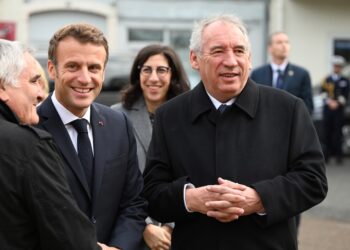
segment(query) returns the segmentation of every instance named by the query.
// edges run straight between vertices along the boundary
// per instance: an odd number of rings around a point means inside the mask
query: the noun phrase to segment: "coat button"
[[[91,222],[94,224],[96,224],[96,220],[95,216],[92,216],[91,218]]]

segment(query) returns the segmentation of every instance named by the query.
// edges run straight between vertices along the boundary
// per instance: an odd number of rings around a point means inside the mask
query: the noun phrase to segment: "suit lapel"
[[[55,141],[63,156],[68,164],[68,166],[76,176],[79,181],[83,187],[89,198],[91,198],[89,189],[87,181],[85,177],[83,168],[80,163],[80,161],[71,140],[65,127],[53,104],[50,95],[39,108],[43,120],[41,123],[42,127],[52,135]]]
[[[137,136],[145,152],[147,152],[150,143],[152,132],[152,127],[145,102],[143,98],[140,98],[135,104],[132,110],[128,111],[128,115],[133,124],[135,131],[135,136]]]
[[[91,198],[89,189],[88,184],[83,171],[83,168],[73,145],[67,131],[54,106],[50,97],[46,99],[44,103],[40,107],[42,119],[44,119],[41,124],[53,137],[63,156],[68,164],[69,167],[76,176],[82,185],[87,194],[89,198]]]
[[[288,90],[289,89],[289,85],[293,84],[293,82],[294,70],[292,65],[288,63],[288,64],[285,70],[284,75],[284,83],[283,88],[284,90]]]
[[[267,71],[266,78],[267,76],[266,83],[269,83],[269,86],[273,86],[273,71],[271,65],[269,64],[267,68]]]
[[[108,125],[106,121],[102,115],[99,111],[97,106],[93,104],[91,107],[91,123],[93,132],[94,154],[94,173],[93,177],[92,200],[93,198],[92,207],[92,211],[96,210],[95,209],[97,196],[100,189],[103,175],[106,158],[105,149],[106,141],[108,141]]]

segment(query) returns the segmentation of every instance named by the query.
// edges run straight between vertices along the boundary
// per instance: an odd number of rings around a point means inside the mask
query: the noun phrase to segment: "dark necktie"
[[[282,89],[283,87],[283,70],[282,72],[279,68],[277,71],[277,75],[278,73],[276,84],[276,88],[278,88]]]
[[[84,119],[77,119],[72,122],[71,123],[78,133],[77,146],[78,154],[81,164],[83,167],[88,184],[91,189],[93,170],[93,154],[90,139],[89,139],[87,127],[88,121]]]
[[[218,112],[219,110],[220,114],[223,114],[225,110],[225,109],[229,106],[225,104],[221,104],[218,109]]]

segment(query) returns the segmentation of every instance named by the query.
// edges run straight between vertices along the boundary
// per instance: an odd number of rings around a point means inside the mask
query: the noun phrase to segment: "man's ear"
[[[0,83],[0,100],[6,103],[9,99],[9,98],[8,94],[4,85]]]
[[[197,55],[194,51],[191,50],[190,53],[190,59],[191,67],[196,70],[199,70],[199,63],[198,61],[199,59]]]
[[[54,81],[56,77],[56,67],[52,61],[50,60],[48,60],[48,64],[47,65],[49,78]]]

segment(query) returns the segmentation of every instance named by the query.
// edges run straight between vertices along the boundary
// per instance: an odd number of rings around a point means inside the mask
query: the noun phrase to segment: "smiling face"
[[[95,45],[91,43],[86,43],[82,44],[72,37],[67,37],[59,42],[57,49],[57,65],[55,66],[52,61],[49,60],[48,65],[48,71],[51,79],[55,80],[55,91],[57,100],[67,109],[78,117],[82,117],[91,104],[99,94],[102,88],[104,77],[104,63],[106,59],[106,53],[105,48],[101,45]]]
[[[140,76],[140,83],[144,98],[146,102],[147,106],[157,107],[166,101],[167,93],[169,89],[171,78],[171,70],[167,71],[166,69],[169,69],[169,64],[165,56],[161,54],[157,54],[159,55],[154,55],[149,57],[147,61],[142,65]],[[149,74],[142,74],[142,67],[147,69],[152,72]]]
[[[251,59],[248,44],[242,33],[234,24],[223,21],[218,21],[208,25],[203,31],[202,36],[202,51],[198,53],[193,51],[190,52],[191,67],[199,71],[201,78],[206,89],[213,97],[222,102],[224,102],[240,94],[247,81],[251,67]]]
[[[36,105],[44,98],[44,93],[40,85],[39,80],[41,76],[40,74],[40,70],[34,58],[30,53],[27,52],[24,54],[25,66],[18,78],[18,86],[7,85],[0,89],[0,99],[5,102],[8,107],[15,113],[19,120],[20,124],[28,124],[33,125],[38,123],[39,119],[38,115],[36,111]]]

